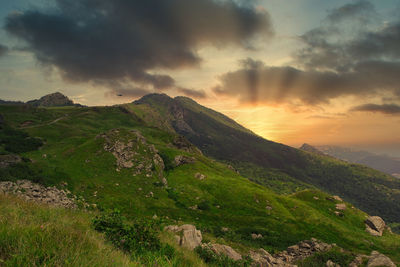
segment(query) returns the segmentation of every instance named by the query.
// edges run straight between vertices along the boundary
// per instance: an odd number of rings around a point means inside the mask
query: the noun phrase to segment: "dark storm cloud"
[[[197,90],[185,88],[178,88],[178,92],[184,94],[186,96],[200,99],[205,98],[207,97],[206,92],[205,94],[204,90]]]
[[[382,90],[389,91],[395,94],[400,82],[400,63],[375,61],[361,62],[353,67],[353,71],[346,73],[339,73],[331,71],[301,70],[290,66],[280,67],[263,66],[261,62],[247,59],[246,62],[253,62],[236,71],[225,73],[219,77],[220,84],[215,87],[214,91],[218,94],[237,96],[244,102],[258,103],[256,102],[273,103],[294,102],[299,100],[305,104],[313,105],[323,103],[327,103],[332,99],[342,96],[355,95],[360,95],[369,96],[377,94]]]
[[[335,23],[340,22],[343,20],[350,18],[354,19],[355,18],[359,19],[364,22],[369,19],[369,18],[375,14],[375,8],[370,2],[361,0],[363,1],[358,1],[354,3],[350,3],[342,6],[338,8],[332,10],[327,17],[327,21],[328,20]]]
[[[400,115],[400,105],[394,104],[381,104],[383,105],[375,104],[366,104],[358,106],[352,108],[350,111],[357,111],[372,112],[376,112],[393,115]]]
[[[5,45],[0,44],[0,57],[6,54],[8,50],[8,47],[4,46]]]
[[[219,84],[214,89],[215,93],[237,96],[244,102],[255,103],[259,102],[280,103],[295,102],[299,101],[309,105],[327,103],[332,99],[348,95],[359,96],[387,95],[395,97],[399,95],[400,74],[400,21],[387,23],[382,25],[371,24],[367,15],[372,16],[376,13],[371,3],[367,1],[359,1],[333,10],[328,15],[321,26],[313,29],[303,35],[298,39],[305,45],[294,54],[293,66],[274,67],[265,65],[261,62],[250,59],[242,61],[238,70],[226,73],[219,77]]]
[[[175,81],[170,76],[149,74],[158,69],[175,69],[198,65],[201,60],[196,52],[197,48],[206,45],[220,46],[232,44],[244,47],[258,34],[269,36],[272,31],[269,15],[265,12],[256,11],[254,7],[238,4],[232,1],[194,0],[88,0],[57,0],[57,11],[49,12],[32,10],[19,14],[8,15],[5,28],[8,32],[26,41],[29,50],[33,52],[39,62],[57,67],[66,79],[83,82],[101,80],[130,80],[142,86],[150,85],[156,89],[163,89],[175,86]]]

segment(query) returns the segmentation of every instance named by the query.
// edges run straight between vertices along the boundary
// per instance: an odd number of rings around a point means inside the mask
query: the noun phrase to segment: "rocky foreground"
[[[250,251],[248,255],[252,260],[252,266],[267,267],[296,267],[295,263],[309,257],[318,252],[326,252],[337,246],[334,244],[328,244],[314,238],[309,240],[302,241],[295,245],[289,247],[285,250],[274,255],[272,255],[262,248]],[[180,226],[174,225],[166,226],[164,230],[174,233],[177,244],[188,249],[192,250],[199,246],[219,255],[224,255],[233,260],[236,261],[243,259],[244,255],[242,255],[229,246],[223,244],[209,243],[202,243],[202,236],[201,231],[196,229],[194,225],[187,224]],[[396,265],[386,256],[376,251],[373,251],[370,256],[366,255],[358,255],[349,266],[354,267],[363,266],[364,261],[367,261],[367,267],[383,266],[396,267]],[[327,267],[339,267],[341,266],[330,260],[326,264]]]

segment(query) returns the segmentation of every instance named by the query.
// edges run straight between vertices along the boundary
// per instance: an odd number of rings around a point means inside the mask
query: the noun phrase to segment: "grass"
[[[156,215],[165,225],[190,223],[201,229],[204,236],[211,241],[229,245],[245,255],[249,250],[262,247],[271,253],[282,250],[300,241],[314,237],[329,243],[336,243],[340,246],[355,253],[369,254],[373,250],[378,250],[400,263],[400,236],[385,232],[384,237],[373,237],[366,233],[364,223],[366,214],[347,203],[348,207],[342,218],[334,215],[335,203],[326,199],[329,195],[316,189],[297,188],[296,193],[283,195],[242,177],[223,164],[200,154],[184,152],[173,147],[171,143],[177,134],[154,127],[143,122],[144,110],[141,116],[132,113],[135,106],[130,106],[128,111],[115,107],[38,109],[27,114],[21,107],[0,106],[0,111],[8,124],[15,128],[28,119],[33,121],[30,128],[20,129],[33,137],[39,137],[46,142],[39,150],[26,152],[21,155],[32,160],[27,167],[37,171],[40,183],[59,186],[63,182],[68,182],[68,189],[88,202],[97,205],[100,210],[118,208],[128,220]],[[129,130],[134,129],[140,131],[149,144],[153,144],[170,163],[176,155],[184,155],[196,158],[196,162],[176,167],[170,164],[164,174],[168,181],[168,188],[159,185],[159,178],[154,175],[149,178],[143,174],[134,176],[131,169],[116,170],[116,159],[112,154],[104,150],[104,139],[95,137],[117,127],[124,138],[129,137]],[[196,254],[177,248],[172,237],[167,234],[160,238],[176,248],[177,254],[172,258],[165,258],[162,253],[151,252],[131,255],[134,261],[146,265],[156,262],[162,266],[200,266],[205,265]],[[62,215],[53,214],[54,223],[58,218],[81,217],[86,227],[90,218],[82,212],[48,210]],[[29,225],[21,225],[21,236],[29,235]],[[34,252],[33,243],[27,243],[28,256]],[[264,238],[255,240],[250,237],[252,233],[262,234]],[[283,173],[270,169],[270,176],[280,175],[286,179]],[[195,178],[196,173],[204,174],[207,178],[200,180]],[[15,255],[11,246],[6,252],[10,255]],[[49,124],[60,116],[66,119]],[[140,152],[140,156],[147,159],[148,154]],[[54,259],[63,260],[61,256],[55,254]],[[221,227],[228,227],[229,231],[221,231]],[[31,214],[32,218],[36,217],[41,218],[39,214]],[[201,209],[189,209],[196,205]],[[153,192],[154,197],[149,197],[149,192]]]
[[[57,208],[50,208],[36,204],[26,202],[16,198],[0,194],[0,266],[139,266],[139,264],[134,262],[130,258],[106,243],[102,235],[91,229],[91,224],[90,215],[84,212],[68,210]]]

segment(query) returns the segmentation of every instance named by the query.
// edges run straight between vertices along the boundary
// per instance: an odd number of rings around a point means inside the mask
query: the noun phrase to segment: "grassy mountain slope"
[[[177,97],[173,99],[166,95],[155,94],[144,97],[133,104],[132,110],[152,108],[154,113],[160,113],[164,125],[169,124],[176,132],[185,136],[190,141],[202,150],[206,155],[221,161],[229,162],[246,177],[261,184],[269,187],[280,193],[288,193],[309,188],[316,187],[333,194],[337,194],[369,213],[379,215],[392,222],[400,222],[400,180],[361,165],[347,163],[328,157],[306,152],[281,144],[266,140],[252,133],[221,114],[217,115],[215,111],[210,110],[185,97]],[[142,117],[148,124],[153,125],[153,120]]]
[[[50,208],[23,201],[17,198],[6,196],[0,194],[0,266],[7,266],[117,266],[139,266],[138,264],[131,261],[127,256],[108,245],[100,234],[91,229],[90,216],[84,212],[62,209]]]
[[[5,180],[16,179],[22,175],[26,178],[32,178],[44,184],[59,186],[65,182],[73,193],[83,198],[89,203],[96,204],[99,209],[118,208],[129,218],[158,216],[165,224],[192,223],[201,229],[206,239],[228,244],[245,254],[249,249],[262,247],[271,252],[281,250],[300,241],[314,237],[329,243],[335,243],[344,248],[356,252],[368,254],[373,250],[377,250],[400,262],[400,236],[385,232],[383,237],[371,237],[365,230],[364,221],[366,214],[349,205],[342,218],[334,214],[335,203],[327,199],[328,195],[318,190],[308,190],[289,195],[279,195],[265,187],[254,183],[242,177],[222,163],[213,160],[198,153],[180,150],[173,145],[176,134],[168,130],[168,124],[160,120],[160,125],[165,125],[163,130],[142,119],[147,116],[162,117],[157,111],[143,112],[149,106],[130,105],[126,106],[83,108],[74,107],[54,108],[37,108],[21,106],[0,106],[0,112],[8,126],[42,140],[44,144],[40,149],[19,153],[28,160],[11,167],[13,170],[0,177]],[[133,168],[119,168],[114,155],[104,149],[107,142],[127,142],[137,139],[137,130],[146,138],[146,146],[133,142],[134,149],[140,159],[144,162],[151,156],[149,149],[153,144],[163,159],[166,166],[164,174],[168,182],[168,188],[162,185],[156,169],[152,168],[149,173],[136,174]],[[176,155],[184,155],[195,158],[195,163],[174,167],[173,160]],[[274,149],[283,148],[288,154],[291,149],[279,144],[268,142]],[[323,160],[303,152],[301,160]],[[260,233],[264,238],[255,240],[251,238],[251,233]],[[197,172],[203,174],[207,177],[203,181],[195,178]],[[230,228],[227,232],[221,231],[222,227]],[[236,132],[232,131],[233,138],[237,138]],[[278,159],[283,160],[284,155],[279,155]],[[237,130],[241,133],[251,135],[243,131]],[[107,141],[102,134],[109,137]]]

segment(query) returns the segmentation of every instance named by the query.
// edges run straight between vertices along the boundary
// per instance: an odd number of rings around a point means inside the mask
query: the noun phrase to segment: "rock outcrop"
[[[231,247],[226,245],[210,243],[206,243],[208,244],[202,244],[203,249],[208,249],[212,251],[214,253],[220,255],[224,255],[231,259],[235,261],[243,259],[242,258],[242,256]]]
[[[154,145],[149,145],[146,140],[139,131],[133,130],[128,131],[126,130],[113,129],[96,137],[104,139],[104,150],[112,153],[116,159],[117,171],[119,171],[124,168],[133,170],[133,176],[143,174],[147,177],[156,176],[164,185],[168,185],[164,175],[164,162]]]
[[[381,266],[392,267],[396,267],[396,266],[392,261],[391,259],[384,255],[376,251],[374,251],[372,252],[367,264],[367,267],[376,267]]]
[[[285,262],[278,258],[273,257],[273,256],[262,248],[256,251],[250,251],[249,257],[253,260],[252,265],[252,266],[257,267],[274,267],[272,266],[281,267],[292,267],[296,266],[286,262]]]
[[[302,260],[313,255],[314,253],[319,252],[324,252],[332,249],[334,245],[328,244],[318,240],[314,238],[309,240],[302,241],[295,245],[288,247],[286,251],[283,251],[274,255],[274,257],[283,261],[287,263],[293,263],[297,261]]]
[[[191,250],[201,245],[202,237],[201,231],[196,229],[195,225],[186,224],[181,226],[174,225],[166,226],[163,230],[168,231],[178,234],[175,237],[177,242],[180,246],[185,247]]]
[[[174,158],[174,163],[176,167],[186,164],[191,164],[196,162],[194,161],[196,161],[194,157],[190,157],[182,155],[179,155]]]
[[[381,217],[377,216],[369,216],[365,221],[366,231],[370,233],[371,235],[376,236],[382,236],[384,230],[386,226],[385,222],[384,221]]]
[[[8,194],[14,194],[23,198],[29,201],[34,201],[67,208],[75,208],[78,206],[76,204],[77,200],[76,196],[67,197],[72,193],[68,190],[61,190],[54,187],[45,187],[27,180],[19,180],[15,182],[0,182],[0,192]]]

